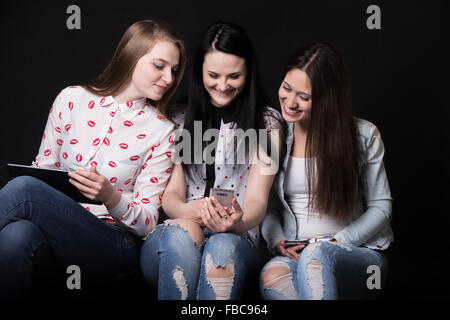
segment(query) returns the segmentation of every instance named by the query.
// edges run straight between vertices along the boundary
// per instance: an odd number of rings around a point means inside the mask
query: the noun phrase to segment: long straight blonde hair
[[[186,65],[186,51],[184,43],[167,24],[160,21],[146,20],[141,20],[131,25],[123,35],[111,60],[105,69],[97,78],[91,86],[82,86],[91,93],[101,96],[105,96],[116,95],[123,91],[130,83],[136,64],[140,58],[151,50],[157,41],[167,41],[172,43],[178,48],[180,56],[179,67],[176,73],[174,84],[159,101],[154,101],[153,104],[163,115],[170,119],[171,103],[172,98],[181,81]]]

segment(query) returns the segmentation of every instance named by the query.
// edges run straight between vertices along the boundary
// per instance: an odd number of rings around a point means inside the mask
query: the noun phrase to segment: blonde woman
[[[61,91],[52,106],[39,151],[33,165],[45,168],[60,168],[69,171],[68,179],[87,198],[98,201],[102,205],[80,204],[39,180],[24,176],[13,179],[0,192],[0,299],[19,298],[29,294],[36,257],[53,256],[56,264],[65,269],[71,265],[79,266],[82,276],[82,289],[113,282],[122,276],[139,270],[139,251],[141,240],[156,226],[162,193],[168,180],[172,166],[171,153],[173,149],[173,123],[168,120],[170,101],[179,84],[185,68],[185,48],[181,39],[165,24],[145,19],[131,25],[124,34],[110,63],[92,86],[71,86]]]

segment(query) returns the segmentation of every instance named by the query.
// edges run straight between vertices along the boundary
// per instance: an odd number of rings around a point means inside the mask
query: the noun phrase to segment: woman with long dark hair
[[[159,226],[148,237],[141,251],[141,266],[147,281],[158,288],[158,299],[238,299],[243,297],[244,288],[253,283],[257,285],[257,275],[262,267],[258,249],[259,238],[258,226],[265,214],[270,187],[277,169],[268,169],[276,162],[281,125],[281,114],[268,106],[259,79],[256,57],[250,39],[239,25],[217,22],[208,27],[195,54],[190,82],[189,95],[185,110],[174,118],[184,129],[180,143],[183,147],[182,163],[176,164],[162,199],[163,209],[170,219]],[[231,203],[227,206],[209,195],[212,188],[228,189],[235,194]],[[257,133],[257,139],[250,139],[250,144],[242,143],[245,139],[239,139],[238,132],[249,134]],[[211,142],[214,148],[207,141],[196,143],[198,137],[214,137]],[[274,148],[266,147],[267,139],[274,144]],[[262,135],[258,134],[260,129],[264,131]]]
[[[285,69],[285,76],[278,92],[283,117],[287,123],[286,146],[286,156],[280,171],[275,179],[268,212],[262,224],[262,233],[271,251],[277,255],[264,268],[261,274],[261,292],[265,299],[317,299],[362,298],[378,293],[383,285],[386,278],[386,259],[380,251],[386,249],[393,239],[390,223],[392,197],[383,163],[384,149],[379,130],[372,123],[354,117],[352,111],[349,80],[346,68],[340,55],[330,44],[316,43],[301,49],[292,55]],[[379,281],[368,285],[368,269],[378,271]],[[285,242],[288,240],[298,240],[298,242]]]
[[[37,167],[63,169],[69,172],[67,179],[87,198],[102,204],[80,204],[40,180],[26,176],[15,178],[0,190],[0,299],[24,297],[29,293],[34,270],[42,269],[42,263],[55,264],[65,272],[68,267],[77,267],[81,276],[81,288],[85,290],[114,283],[126,275],[139,272],[139,252],[141,240],[156,226],[161,195],[168,180],[173,163],[170,157],[174,149],[174,123],[168,120],[172,97],[184,72],[186,57],[183,41],[164,23],[144,19],[131,25],[124,34],[111,61],[92,86],[71,86],[61,91],[52,105],[40,148],[33,165]]]

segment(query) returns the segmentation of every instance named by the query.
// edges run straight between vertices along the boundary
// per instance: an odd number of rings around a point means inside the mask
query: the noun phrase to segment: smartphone
[[[221,206],[228,207],[231,211],[232,207],[232,199],[234,195],[234,190],[229,189],[211,188],[209,197],[213,196],[223,205]]]
[[[307,245],[309,244],[308,240],[304,239],[305,240],[287,240],[285,241],[285,245],[290,246],[302,244],[306,246]]]

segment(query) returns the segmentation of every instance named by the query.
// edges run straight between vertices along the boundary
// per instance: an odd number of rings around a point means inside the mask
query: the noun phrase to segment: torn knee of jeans
[[[261,277],[262,282],[264,286],[269,288],[275,285],[280,282],[285,278],[291,276],[291,271],[289,267],[285,263],[281,262],[273,262],[263,273]]]
[[[200,233],[196,234],[194,230],[191,230],[185,226],[179,223],[181,222],[177,221],[174,221],[179,219],[168,219],[164,221],[164,225],[167,226],[172,226],[187,233],[192,241],[194,242],[197,247],[198,247],[204,244],[205,240],[205,239],[202,233]]]
[[[318,260],[312,260],[308,263],[307,268],[307,281],[310,286],[312,290],[312,297],[310,297],[314,300],[321,300],[323,297],[323,290],[324,292],[323,284],[322,271],[323,267],[320,261]]]
[[[235,262],[231,261],[223,266],[217,266],[214,264],[210,254],[207,254],[205,259],[206,277],[208,283],[214,291],[216,295],[216,300],[226,300],[230,299],[231,291],[233,286],[234,280],[234,263]]]
[[[274,262],[270,267],[266,269],[262,275],[262,280],[264,288],[273,290],[284,296],[288,300],[298,300],[299,298],[298,294],[295,289],[290,268],[286,264],[282,262]]]
[[[188,290],[186,281],[184,275],[183,270],[179,268],[178,268],[173,271],[173,278],[180,292],[181,298],[181,300],[186,300],[188,296]]]

